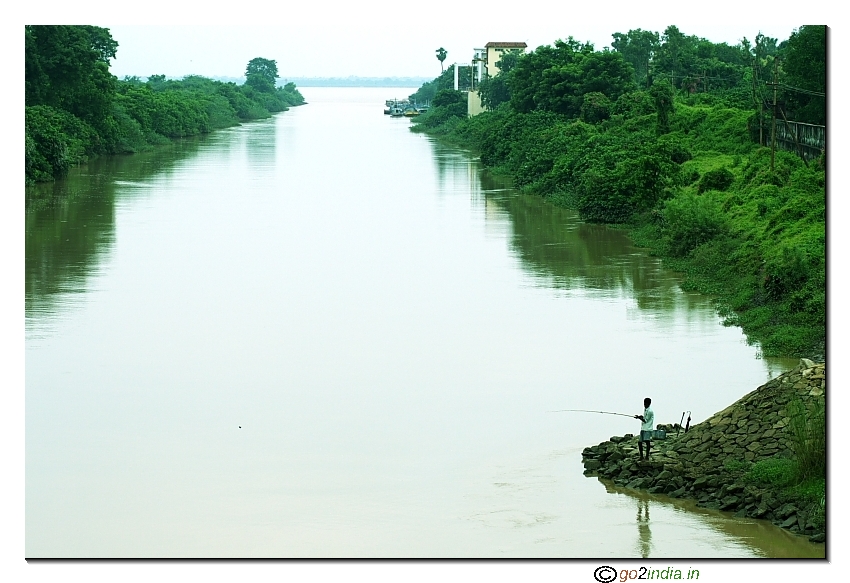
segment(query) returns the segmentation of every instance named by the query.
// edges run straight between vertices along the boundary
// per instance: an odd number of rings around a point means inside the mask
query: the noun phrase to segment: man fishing
[[[651,408],[651,398],[644,398],[644,411],[642,415],[636,415],[633,417],[642,421],[638,444],[641,460],[645,459],[648,460],[650,451],[652,435],[653,435],[654,413]],[[644,442],[646,445],[646,457],[644,458],[643,450]]]

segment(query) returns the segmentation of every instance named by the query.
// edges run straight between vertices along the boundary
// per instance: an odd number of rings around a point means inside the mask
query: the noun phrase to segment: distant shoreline
[[[425,77],[361,77],[351,76],[349,77],[280,77],[277,82],[277,86],[282,87],[292,81],[299,87],[384,87],[417,88],[432,78]],[[212,76],[207,78],[219,81],[241,84],[245,82],[245,77],[223,77]],[[167,77],[167,79],[180,80],[184,77]],[[139,79],[146,80],[146,76]]]
[[[281,78],[279,82],[282,85],[288,82],[293,82],[299,87],[382,87],[417,88],[431,79],[424,77],[359,77],[337,78],[299,78]]]

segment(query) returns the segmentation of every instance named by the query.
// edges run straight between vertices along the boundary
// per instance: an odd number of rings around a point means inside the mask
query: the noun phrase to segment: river
[[[738,329],[722,326],[707,297],[680,291],[677,278],[615,229],[581,223],[574,213],[517,193],[483,171],[473,156],[409,131],[409,121],[382,115],[383,100],[412,93],[412,89],[304,88],[307,105],[255,122],[133,156],[97,160],[53,184],[29,188],[26,221],[26,557],[823,557],[823,547],[762,522],[699,509],[687,502],[618,489],[582,475],[581,448],[640,428],[627,417],[549,412],[568,408],[640,413],[644,396],[651,396],[658,422],[678,422],[686,409],[698,423],[797,362],[761,358]]]

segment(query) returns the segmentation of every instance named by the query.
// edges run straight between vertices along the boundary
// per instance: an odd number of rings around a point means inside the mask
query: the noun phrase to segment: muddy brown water
[[[383,100],[412,93],[398,89],[304,88],[309,105],[256,122],[146,153],[97,161],[76,169],[63,181],[28,189],[26,224],[26,556],[31,557],[823,557],[823,548],[765,523],[698,509],[686,502],[621,490],[582,475],[580,451],[586,446],[639,428],[626,417],[548,412],[568,408],[639,413],[644,395],[652,397],[658,422],[676,422],[687,409],[698,423],[796,362],[762,359],[737,328],[723,328],[708,298],[680,291],[678,278],[612,228],[581,223],[574,213],[516,193],[484,172],[473,156],[408,131],[409,121],[382,115]]]

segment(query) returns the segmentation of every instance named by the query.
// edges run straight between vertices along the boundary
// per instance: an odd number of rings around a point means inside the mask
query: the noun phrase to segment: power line
[[[806,94],[817,96],[825,97],[825,93],[817,92],[803,89],[794,87],[783,83],[778,83],[782,88]]]

